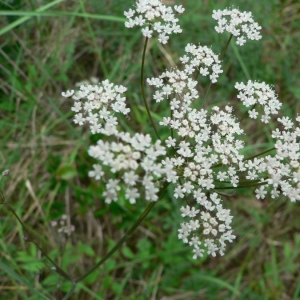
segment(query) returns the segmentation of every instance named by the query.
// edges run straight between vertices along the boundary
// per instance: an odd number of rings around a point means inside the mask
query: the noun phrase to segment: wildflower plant
[[[142,63],[141,88],[145,106],[156,136],[152,137],[148,134],[122,132],[118,123],[118,114],[129,114],[125,98],[120,94],[127,90],[121,86],[116,86],[106,80],[97,85],[81,86],[78,92],[70,91],[62,94],[66,97],[71,96],[74,101],[73,110],[76,114],[73,122],[80,125],[88,122],[92,133],[101,133],[107,136],[108,140],[100,139],[97,144],[90,146],[88,152],[97,162],[89,173],[90,177],[104,181],[106,187],[102,197],[107,204],[118,200],[121,191],[125,192],[125,197],[132,204],[144,200],[152,202],[160,201],[158,193],[168,185],[173,186],[173,196],[183,203],[180,210],[183,218],[178,231],[178,238],[191,247],[194,259],[207,253],[213,256],[225,254],[228,243],[232,243],[236,237],[231,224],[233,217],[230,210],[224,207],[224,195],[220,192],[224,187],[233,189],[242,187],[241,180],[245,186],[256,186],[255,192],[257,199],[264,199],[269,192],[272,198],[277,198],[281,194],[293,201],[300,200],[300,152],[299,139],[300,133],[299,116],[295,125],[288,117],[278,118],[278,122],[282,124],[283,130],[277,129],[271,133],[274,140],[274,155],[263,153],[249,159],[243,155],[245,133],[237,114],[230,105],[222,105],[205,108],[205,99],[212,84],[216,83],[222,72],[222,59],[232,37],[236,37],[236,44],[242,46],[249,40],[261,40],[260,26],[254,21],[251,12],[242,12],[237,9],[214,10],[212,16],[217,22],[215,29],[218,33],[227,32],[231,35],[221,56],[213,52],[212,48],[202,45],[188,44],[185,48],[185,54],[180,58],[181,66],[165,70],[160,76],[144,80],[143,71],[147,41],[158,33],[158,42],[165,44],[172,33],[178,33],[182,31],[175,16],[184,12],[184,8],[180,6],[168,7],[159,0],[139,0],[134,8],[124,13],[127,19],[125,26],[129,28],[136,26],[142,27],[142,33],[145,38],[145,44]],[[237,97],[246,108],[250,118],[266,123],[279,112],[282,105],[273,88],[264,82],[250,81],[246,83],[238,82],[234,85],[238,92]],[[153,121],[150,108],[153,102],[160,103],[166,101],[169,107],[169,116],[164,116],[157,124]],[[199,76],[207,76],[211,82],[205,95],[201,95],[197,86]],[[144,87],[146,83],[154,89],[153,95],[147,100]],[[161,139],[157,125],[165,129],[169,133],[166,139]],[[201,108],[196,108],[201,102]]]
[[[134,7],[125,12],[126,28],[140,27],[144,40],[144,47],[142,52],[140,93],[151,125],[151,132],[147,133],[122,129],[130,127],[130,99],[126,98],[127,87],[106,80],[99,82],[81,84],[76,91],[72,89],[62,93],[63,97],[73,99],[74,124],[81,126],[87,126],[92,134],[100,134],[101,137],[96,144],[89,147],[88,154],[95,161],[88,174],[91,179],[104,183],[105,187],[102,195],[103,201],[108,204],[117,201],[122,197],[132,204],[140,201],[149,202],[145,210],[128,231],[100,261],[83,275],[75,280],[54,264],[59,274],[72,282],[73,286],[65,299],[71,296],[77,283],[84,279],[107,260],[130,236],[160,199],[167,188],[172,192],[174,197],[180,204],[181,222],[178,226],[178,238],[191,249],[191,256],[196,259],[205,255],[225,255],[228,244],[233,243],[236,238],[232,224],[233,216],[226,204],[226,198],[233,196],[223,192],[228,189],[235,190],[252,187],[257,199],[264,199],[268,194],[275,199],[281,196],[287,197],[291,202],[300,201],[300,116],[294,120],[278,115],[282,106],[272,86],[260,81],[237,82],[233,84],[237,91],[237,98],[245,107],[252,122],[256,121],[267,126],[271,118],[277,118],[278,128],[270,130],[275,146],[252,157],[247,157],[244,150],[246,146],[245,140],[246,134],[242,124],[241,112],[237,111],[225,101],[219,105],[208,105],[207,96],[213,83],[216,84],[223,71],[223,61],[226,50],[233,37],[236,38],[236,44],[242,46],[249,40],[261,40],[260,26],[254,21],[251,12],[242,12],[235,8],[213,11],[212,16],[217,22],[215,29],[220,34],[226,32],[230,35],[221,55],[210,47],[203,45],[187,44],[179,66],[164,71],[158,76],[145,79],[144,74],[146,51],[149,39],[155,39],[162,44],[168,43],[171,35],[181,33],[178,16],[184,12],[183,6],[167,6],[159,0],[138,0]],[[168,107],[168,113],[162,110],[159,122],[153,119],[151,109],[153,104],[160,106],[164,102]],[[210,82],[205,92],[200,91],[197,80],[202,76],[207,77]],[[152,94],[146,95],[145,86],[149,86]]]

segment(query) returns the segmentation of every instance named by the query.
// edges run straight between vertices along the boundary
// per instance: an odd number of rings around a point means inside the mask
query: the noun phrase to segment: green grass
[[[75,127],[72,121],[71,100],[62,99],[61,92],[74,86],[76,82],[95,76],[101,80],[106,79],[128,87],[127,98],[133,114],[127,129],[152,133],[142,101],[139,88],[140,66],[143,41],[138,29],[125,29],[123,11],[131,7],[133,1],[83,1],[14,1],[0,1],[0,170],[11,169],[11,175],[0,182],[9,202],[23,222],[35,232],[48,255],[69,274],[78,277],[100,260],[140,215],[146,204],[141,201],[132,207],[125,201],[107,206],[101,197],[103,188],[88,178],[87,174],[93,163],[87,154],[87,146],[97,140],[85,129]],[[194,261],[188,248],[177,239],[180,202],[172,197],[171,190],[159,201],[144,222],[123,247],[102,266],[78,285],[72,299],[271,299],[300,299],[300,240],[299,205],[290,203],[286,199],[258,202],[251,191],[238,191],[238,197],[226,199],[226,206],[232,210],[237,238],[224,257],[211,258],[207,257]],[[259,42],[252,42],[241,48],[230,47],[224,59],[224,74],[210,92],[208,104],[229,103],[238,108],[233,87],[235,81],[261,80],[274,85],[280,99],[284,104],[283,113],[292,116],[300,112],[299,69],[298,65],[300,42],[300,15],[298,1],[210,1],[184,1],[186,12],[180,21],[185,33],[173,37],[167,45],[162,47],[153,41],[146,60],[146,77],[156,76],[163,70],[177,62],[188,42],[210,45],[215,52],[220,52],[226,42],[226,37],[217,35],[213,29],[214,23],[210,16],[213,9],[234,5],[243,10],[250,10],[263,28],[263,39]],[[49,262],[35,245],[26,239],[26,233],[6,206],[0,205],[0,299],[60,299],[71,289],[71,284],[55,272]],[[65,213],[69,214],[76,229],[70,240],[66,241],[49,224]],[[247,132],[255,132],[255,141],[265,143],[266,150],[271,141],[264,130],[246,122],[244,126]],[[258,151],[256,146],[245,149],[250,156]],[[153,109],[158,116],[160,107],[154,105]],[[200,83],[204,91],[207,82]],[[149,88],[146,95],[152,95]]]

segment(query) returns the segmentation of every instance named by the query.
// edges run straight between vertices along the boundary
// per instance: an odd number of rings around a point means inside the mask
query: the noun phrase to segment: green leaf
[[[33,262],[29,262],[21,265],[22,269],[32,272],[37,272],[43,270],[45,268],[45,264],[41,262],[37,261],[31,261]]]
[[[95,253],[93,249],[88,245],[81,243],[79,243],[78,246],[77,246],[80,251],[80,252],[92,257],[95,256]]]
[[[67,164],[67,163],[62,165],[57,169],[56,173],[56,177],[60,179],[67,180],[69,180],[75,177],[77,173],[76,168],[71,164]]]
[[[132,259],[136,256],[134,254],[129,247],[126,246],[122,248],[122,252],[125,257],[131,259]]]
[[[105,270],[108,271],[114,270],[116,266],[116,261],[112,258],[111,258],[107,260],[105,264]]]
[[[34,293],[37,295],[39,295],[42,299],[46,299],[48,300],[51,299],[44,295],[40,292],[35,289],[34,286],[33,286],[23,278],[20,276],[12,269],[7,265],[4,263],[0,261],[0,269],[1,269],[10,276],[20,283],[25,286],[29,289]]]
[[[89,275],[89,276],[84,279],[84,282],[89,285],[91,285],[95,283],[99,278],[100,274],[100,270],[98,269],[96,270]]]
[[[5,27],[0,30],[0,35],[1,35],[20,25],[30,19],[32,16],[29,15],[30,12],[24,12],[25,16],[20,18],[12,23],[11,23]],[[38,13],[46,10],[51,7],[64,1],[65,0],[56,0],[41,7],[36,10],[37,11],[32,13]],[[7,12],[2,11],[1,14],[8,15],[9,15],[13,12],[11,11],[5,11]]]

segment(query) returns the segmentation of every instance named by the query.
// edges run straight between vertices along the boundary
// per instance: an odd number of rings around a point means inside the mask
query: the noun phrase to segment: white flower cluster
[[[249,161],[244,165],[247,167],[248,175],[246,178],[252,180],[256,180],[260,179],[262,185],[260,188],[255,190],[257,199],[264,199],[267,193],[269,188],[271,188],[271,198],[277,198],[281,194],[289,198],[293,202],[300,201],[300,117],[296,117],[299,126],[295,126],[293,121],[286,117],[277,119],[282,124],[284,129],[281,132],[278,128],[272,132],[272,136],[276,141],[275,146],[276,152],[274,157],[269,155],[263,158],[256,158],[253,160]],[[267,178],[259,179],[262,175],[267,176]]]
[[[131,204],[135,203],[137,198],[141,197],[140,191],[145,190],[144,198],[149,201],[157,201],[158,197],[159,185],[154,183],[159,179],[166,176],[167,171],[159,161],[159,158],[166,155],[165,147],[158,140],[155,144],[151,144],[151,138],[149,135],[137,134],[131,137],[128,133],[119,132],[117,136],[120,142],[105,142],[101,140],[94,146],[90,146],[88,154],[102,163],[94,165],[94,170],[89,172],[89,176],[98,180],[103,178],[105,174],[104,170],[109,169],[110,174],[115,174],[114,178],[109,179],[106,184],[106,189],[103,195],[107,204],[117,200],[121,192],[121,186],[125,188],[125,198],[129,200]]]
[[[234,237],[230,226],[232,218],[228,210],[224,210],[216,193],[211,194],[210,198],[206,197],[205,192],[209,192],[216,188],[215,182],[226,182],[235,187],[239,184],[239,177],[237,173],[245,170],[243,163],[243,156],[239,153],[244,145],[242,141],[235,137],[244,134],[232,113],[232,107],[226,106],[224,111],[220,110],[219,107],[214,107],[212,112],[209,116],[207,111],[203,109],[199,110],[192,109],[179,119],[168,119],[160,124],[174,129],[181,139],[177,139],[169,137],[166,141],[167,147],[173,148],[176,154],[170,158],[166,158],[163,162],[167,170],[173,170],[174,173],[168,172],[167,181],[177,183],[174,193],[175,198],[182,198],[189,199],[191,196],[197,204],[198,202],[201,215],[206,214],[207,218],[207,222],[191,220],[189,223],[183,222],[179,233],[179,238],[194,247],[194,258],[202,255],[205,246],[210,254],[216,255],[217,250],[222,256],[225,248],[225,241],[231,242]],[[204,237],[209,235],[202,247],[195,233],[196,228],[199,235],[201,226]],[[195,209],[196,205],[190,210],[194,211],[190,217],[196,217]]]
[[[216,193],[207,198],[205,192],[212,191],[215,187],[215,182],[226,182],[235,187],[239,184],[238,172],[245,170],[243,163],[244,157],[239,153],[244,146],[243,142],[236,137],[244,133],[232,113],[232,107],[226,106],[224,111],[215,106],[209,116],[207,109],[196,110],[191,108],[192,101],[198,99],[198,93],[195,87],[197,82],[188,76],[193,72],[193,66],[200,66],[199,61],[207,59],[206,65],[216,62],[216,70],[220,70],[217,57],[213,56],[208,48],[197,47],[189,44],[186,51],[195,55],[190,61],[186,59],[186,63],[191,65],[191,69],[187,68],[183,71],[176,69],[162,73],[158,78],[147,79],[148,84],[155,86],[156,90],[153,97],[157,103],[164,99],[170,98],[171,117],[166,117],[158,124],[171,128],[179,137],[169,137],[165,142],[168,147],[174,149],[175,155],[162,161],[166,169],[170,171],[166,174],[168,182],[177,183],[173,194],[177,198],[185,198],[192,197],[196,203],[192,208],[186,208],[191,210],[191,215],[185,214],[193,219],[188,222],[182,222],[178,237],[193,247],[194,257],[202,256],[205,250],[214,257],[218,251],[223,256],[227,241],[231,242],[236,237],[232,234],[231,223],[232,219],[228,210],[224,210]],[[194,219],[199,211],[208,218],[204,221],[200,217],[200,221]],[[206,238],[202,245],[196,235],[202,233]]]
[[[265,123],[269,122],[271,114],[277,114],[282,105],[283,104],[279,101],[275,92],[267,83],[254,81],[249,80],[246,85],[243,83],[236,83],[235,87],[239,92],[237,96],[242,102],[246,107],[252,106],[254,107],[250,110],[248,112],[250,118],[256,119],[259,113],[253,108],[258,104],[263,108],[264,113],[261,117],[261,121]]]
[[[254,40],[260,40],[261,38],[260,32],[261,28],[256,21],[254,22],[251,12],[242,12],[237,9],[226,9],[222,10],[213,10],[212,18],[218,21],[218,25],[214,29],[219,33],[223,33],[225,30],[234,36],[237,37],[236,44],[240,46],[244,45],[247,39]]]
[[[230,214],[230,210],[223,208],[221,201],[217,193],[212,193],[208,198],[202,191],[196,199],[196,200],[199,205],[200,209],[195,209],[195,207],[190,207],[189,205],[181,207],[182,217],[187,217],[191,219],[187,222],[181,223],[181,227],[178,231],[178,236],[184,243],[188,243],[193,249],[193,258],[202,257],[206,249],[208,254],[215,256],[218,251],[220,255],[223,255],[226,248],[226,242],[232,242],[235,237],[232,233],[231,223],[233,218]],[[202,243],[198,236],[201,230],[203,234]]]
[[[174,114],[180,118],[190,109],[190,106],[193,100],[198,100],[199,96],[196,89],[197,81],[193,79],[191,75],[197,70],[199,70],[200,74],[204,76],[210,76],[210,80],[214,83],[219,75],[219,73],[222,73],[220,62],[217,55],[214,54],[210,48],[199,46],[198,47],[192,44],[188,44],[185,49],[187,54],[180,58],[180,59],[185,66],[184,70],[180,70],[176,68],[164,72],[157,78],[155,77],[146,79],[148,84],[157,87],[153,98],[156,102],[160,102],[165,99],[170,99],[170,107]]]
[[[57,228],[58,233],[63,233],[68,236],[71,236],[72,232],[76,231],[75,230],[75,226],[71,224],[68,224],[68,218],[65,214],[61,216],[60,220],[56,220],[51,222],[51,226]]]
[[[122,93],[126,92],[126,87],[113,85],[107,80],[95,85],[81,85],[77,93],[72,90],[61,94],[65,97],[72,97],[75,101],[72,109],[75,113],[74,123],[81,125],[88,123],[92,133],[101,133],[115,139],[108,141],[100,140],[88,150],[89,155],[98,161],[88,176],[105,181],[105,190],[103,194],[106,203],[110,203],[122,197],[128,199],[133,205],[140,197],[150,201],[157,201],[161,183],[166,182],[175,184],[174,197],[185,200],[187,205],[181,207],[181,214],[184,219],[178,232],[178,238],[193,248],[193,258],[201,257],[206,252],[212,256],[223,255],[227,245],[235,239],[231,225],[233,219],[229,210],[224,208],[220,196],[216,191],[223,188],[238,188],[241,173],[249,182],[254,181],[260,187],[255,190],[257,199],[264,198],[269,191],[273,199],[282,194],[294,201],[300,201],[300,117],[296,118],[297,126],[286,116],[277,120],[283,125],[283,130],[276,129],[271,133],[275,141],[275,155],[245,160],[241,152],[245,144],[239,137],[244,134],[230,106],[221,107],[215,106],[210,110],[192,108],[193,101],[199,100],[195,77],[196,72],[209,77],[212,83],[216,82],[222,70],[219,58],[212,50],[205,46],[188,44],[185,49],[186,54],[179,59],[184,66],[182,71],[176,68],[164,72],[158,77],[148,78],[147,83],[155,88],[153,98],[157,103],[167,99],[170,106],[170,116],[162,118],[160,125],[170,129],[171,133],[167,140],[152,142],[151,136],[137,133],[132,135],[118,130],[118,121],[114,113],[129,114]],[[158,40],[162,43],[167,43],[170,34],[182,32],[172,8],[166,6],[159,0],[138,0],[135,8],[124,13],[127,18],[126,27],[141,26],[144,37],[151,38],[154,32],[158,33]],[[281,106],[273,89],[265,83],[248,81],[247,84],[236,82],[235,87],[238,91],[238,97],[249,110],[249,116],[256,120],[259,113],[256,108],[262,109],[261,122],[268,123],[272,114],[277,114]],[[245,45],[246,39],[259,40],[261,27],[253,20],[251,13],[225,9],[213,11],[213,18],[219,22],[215,29],[220,33],[227,31],[237,38],[237,45]],[[184,11],[183,6],[174,6],[175,11],[180,14]]]
[[[212,83],[217,82],[217,78],[220,76],[218,75],[224,71],[221,68],[221,63],[217,55],[213,53],[211,49],[206,46],[197,46],[193,44],[189,44],[185,47],[185,51],[187,54],[180,58],[180,60],[185,66],[184,72],[189,75],[195,72],[195,70],[199,71],[202,76],[209,76]]]
[[[126,98],[121,96],[127,89],[124,87],[115,85],[106,80],[96,85],[81,85],[78,92],[71,90],[61,93],[63,97],[72,97],[74,104],[71,110],[75,112],[74,123],[75,123],[81,126],[88,122],[92,133],[102,133],[106,135],[111,135],[117,132],[118,119],[113,115],[117,112],[125,115],[129,113],[130,109],[126,107]]]
[[[154,32],[158,32],[158,41],[163,44],[166,44],[169,39],[169,36],[173,33],[181,33],[182,30],[178,24],[179,19],[175,17],[175,15],[171,7],[168,7],[159,0],[140,0],[136,2],[136,10],[131,9],[123,14],[128,18],[125,24],[126,27],[131,28],[137,26],[141,27],[146,26],[142,29],[142,33],[146,38],[151,38]],[[181,5],[179,6],[174,5],[174,9],[178,14],[182,14],[184,12],[184,8]]]
[[[183,118],[184,114],[189,108],[193,100],[198,99],[198,92],[195,88],[198,82],[194,80],[187,75],[186,72],[177,69],[172,70],[163,72],[158,78],[147,79],[148,84],[157,87],[153,98],[157,102],[161,102],[162,100],[170,98],[170,105],[171,109],[175,114],[179,118]]]

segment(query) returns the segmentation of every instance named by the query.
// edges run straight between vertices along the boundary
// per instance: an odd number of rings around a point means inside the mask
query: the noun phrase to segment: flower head
[[[198,201],[200,210],[193,207],[192,210],[189,206],[181,207],[182,216],[190,219],[181,223],[181,227],[178,231],[178,238],[189,244],[193,249],[194,254],[193,258],[202,257],[205,251],[215,257],[218,251],[220,255],[224,255],[227,243],[231,243],[235,237],[232,233],[231,225],[232,217],[228,209],[224,209],[221,203],[221,200],[216,193],[212,193],[209,198],[203,194],[199,203]],[[198,236],[202,236],[203,243],[201,243]]]
[[[186,55],[180,58],[181,62],[185,65],[185,71],[188,75],[192,74],[196,70],[198,70],[202,76],[209,76],[212,83],[216,83],[219,74],[223,72],[221,68],[221,63],[217,55],[213,53],[211,49],[206,46],[197,46],[193,44],[188,44],[185,48]]]
[[[240,46],[244,45],[247,39],[254,40],[260,40],[261,38],[260,32],[261,28],[258,23],[253,20],[251,12],[242,12],[237,9],[226,9],[222,10],[214,10],[212,16],[213,19],[217,20],[218,24],[214,29],[219,33],[223,33],[225,30],[234,36],[237,37],[236,44]]]
[[[236,83],[235,87],[239,92],[237,96],[242,102],[246,107],[252,107],[252,109],[248,111],[250,118],[256,119],[258,115],[258,111],[254,108],[261,107],[265,113],[261,117],[261,122],[268,123],[270,119],[270,115],[277,114],[282,105],[283,104],[279,101],[275,92],[267,83],[254,81],[248,80],[247,84],[241,83]]]
[[[175,15],[172,8],[167,6],[159,0],[138,0],[136,3],[136,9],[131,9],[123,14],[128,18],[125,24],[126,27],[131,28],[136,26],[143,27],[142,34],[146,37],[150,39],[155,31],[158,35],[158,41],[163,44],[166,44],[169,38],[172,33],[181,33],[182,30],[178,24],[178,19]],[[184,8],[181,5],[179,6],[174,5],[174,9],[177,14],[181,14],[184,12]]]
[[[153,97],[156,102],[160,102],[166,99],[170,99],[170,104],[171,108],[177,115],[181,115],[185,113],[189,108],[192,101],[198,99],[198,92],[195,87],[197,85],[197,81],[193,80],[185,71],[181,71],[176,68],[169,71],[168,70],[164,72],[157,78],[151,78],[146,80],[148,84],[156,87],[156,91]]]
[[[235,187],[239,184],[238,172],[244,171],[244,157],[239,152],[244,148],[244,143],[237,138],[244,133],[232,113],[233,109],[227,105],[223,111],[217,105],[209,112],[205,110],[188,109],[181,117],[176,116],[174,109],[172,118],[165,121],[160,124],[171,128],[179,138],[169,138],[167,146],[174,149],[175,155],[162,161],[165,168],[174,171],[167,174],[167,181],[175,183],[174,198],[189,199],[189,205],[181,207],[181,212],[185,220],[181,223],[181,227],[178,232],[178,238],[193,247],[194,258],[201,257],[205,251],[212,256],[223,255],[227,244],[232,242],[235,237],[231,227],[232,217],[229,210],[223,208],[221,198],[213,190],[217,188],[218,181],[225,181]],[[201,235],[204,243],[198,242]]]
[[[124,87],[115,85],[106,80],[98,84],[92,85],[81,85],[77,93],[73,90],[61,93],[63,97],[72,97],[74,104],[71,110],[75,112],[74,121],[77,124],[81,126],[88,122],[92,133],[102,133],[106,135],[111,135],[115,133],[118,122],[117,118],[115,117],[115,113],[119,113],[126,115],[129,113],[130,109],[126,107],[125,99],[122,95],[127,89]]]
[[[261,187],[255,190],[257,199],[264,199],[269,191],[272,198],[276,198],[281,194],[289,198],[293,202],[300,201],[300,122],[300,117],[296,117],[297,126],[290,118],[285,117],[277,119],[283,126],[283,131],[278,128],[272,131],[272,136],[275,140],[275,154],[247,161],[245,165],[248,173],[246,179],[260,179]]]
[[[166,154],[165,148],[159,140],[153,144],[149,135],[137,134],[132,136],[122,132],[118,132],[116,136],[119,142],[106,142],[99,140],[96,146],[90,146],[88,153],[106,168],[110,171],[110,176],[117,177],[114,179],[110,178],[106,184],[106,189],[103,195],[107,204],[117,200],[122,189],[125,189],[125,198],[133,204],[142,195],[139,191],[144,190],[145,199],[149,201],[156,201],[158,198],[157,194],[159,190],[158,186],[155,182],[165,176],[166,170],[160,161],[160,157]],[[94,166],[94,170],[89,172],[89,176],[98,179],[105,179],[103,168],[98,164]]]

